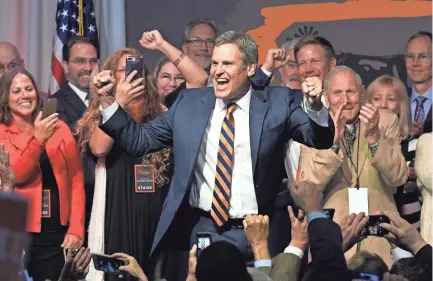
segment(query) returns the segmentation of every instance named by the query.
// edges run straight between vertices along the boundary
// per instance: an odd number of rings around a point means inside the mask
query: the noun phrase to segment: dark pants
[[[226,228],[222,230],[217,229],[213,221],[210,217],[210,215],[201,215],[199,218],[192,231],[190,241],[190,247],[197,243],[197,233],[202,232],[206,232],[211,234],[213,243],[219,241],[225,241],[237,246],[243,255],[245,261],[248,266],[253,266],[254,261],[254,257],[252,249],[247,238],[244,230],[241,224],[231,225]],[[201,211],[197,211],[199,213],[205,213]]]
[[[32,277],[34,281],[58,280],[65,261],[63,249],[61,245],[65,237],[66,229],[58,232],[53,232],[31,233],[31,237],[32,241],[30,245],[29,250],[26,254],[27,267],[30,277]]]

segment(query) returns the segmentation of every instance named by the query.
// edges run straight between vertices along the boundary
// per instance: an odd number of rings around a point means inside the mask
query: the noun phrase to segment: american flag
[[[62,65],[63,60],[62,49],[71,37],[78,35],[87,37],[93,41],[97,47],[98,43],[98,39],[93,2],[92,0],[57,0],[56,27],[56,33],[54,36],[53,50],[51,67],[52,71],[52,75],[50,83],[50,94],[54,94],[65,81],[65,74]]]

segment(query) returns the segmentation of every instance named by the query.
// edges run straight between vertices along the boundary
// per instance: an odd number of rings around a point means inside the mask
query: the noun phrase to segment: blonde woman
[[[399,125],[402,142],[401,141],[402,152],[408,165],[409,171],[409,178],[406,184],[397,188],[394,198],[399,211],[402,217],[418,229],[420,228],[420,223],[421,205],[419,201],[419,191],[416,185],[416,175],[413,166],[415,156],[416,140],[412,140],[409,130],[410,126],[410,116],[409,97],[405,86],[401,80],[396,77],[387,75],[383,75],[374,80],[367,89],[365,98],[367,102],[372,104],[378,107],[382,110],[396,114],[399,119]]]

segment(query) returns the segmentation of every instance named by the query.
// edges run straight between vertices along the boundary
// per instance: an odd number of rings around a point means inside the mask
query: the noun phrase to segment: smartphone
[[[44,119],[49,116],[57,112],[57,99],[55,98],[48,98],[42,101],[42,119]]]
[[[361,281],[365,280],[378,281],[380,280],[378,276],[376,275],[364,273],[353,271],[352,272],[352,281]]]
[[[99,254],[92,254],[93,264],[94,262],[94,268],[99,271],[102,271],[106,273],[115,274],[119,274],[121,273],[119,269],[120,266],[123,266],[128,265],[128,261],[124,259],[115,258],[107,255]]]
[[[384,223],[390,223],[390,222],[389,218],[383,215],[371,215],[373,216],[369,216],[369,219],[367,225],[363,230],[361,233],[362,236],[375,236],[382,237],[389,233],[390,232],[386,230],[379,226],[379,224]]]
[[[210,233],[206,232],[200,232],[198,233],[197,234],[197,256],[207,247],[211,245],[212,241],[212,236]]]
[[[335,209],[331,208],[327,209],[325,209],[323,210],[325,214],[327,217],[328,218],[332,220],[334,216],[335,212]]]
[[[127,57],[126,58],[125,74],[125,78],[128,77],[135,69],[137,72],[138,73],[134,76],[133,80],[135,80],[139,78],[143,78],[143,60],[142,56],[129,56]]]

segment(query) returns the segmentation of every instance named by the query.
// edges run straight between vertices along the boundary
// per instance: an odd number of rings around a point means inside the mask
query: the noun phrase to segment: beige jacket
[[[389,113],[380,112],[379,128],[381,133],[380,143],[373,158],[364,134],[365,130],[363,126],[357,130],[357,136],[355,140],[353,162],[359,166],[360,186],[368,188],[369,213],[373,214],[379,210],[388,210],[397,211],[393,197],[393,189],[405,183],[408,176],[408,169],[401,151],[397,116]],[[326,150],[318,150],[302,146],[299,166],[300,180],[308,180],[322,186],[324,194],[324,208],[335,208],[334,222],[340,223],[344,217],[349,214],[348,195],[348,188],[356,185],[356,173],[341,142],[338,155],[330,149]],[[383,238],[370,236],[362,242],[361,249],[380,255],[390,267],[392,262],[389,243]],[[354,255],[356,246],[345,254],[347,259]],[[359,137],[359,159],[357,159],[357,141]],[[349,146],[344,141],[345,147]]]

